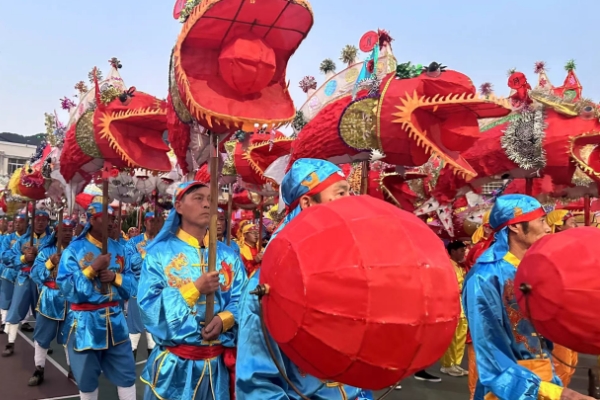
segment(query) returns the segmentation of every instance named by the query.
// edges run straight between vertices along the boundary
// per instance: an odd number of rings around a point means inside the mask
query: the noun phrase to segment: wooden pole
[[[361,180],[360,195],[364,195],[368,194],[368,185],[369,171],[370,165],[368,160],[364,160],[366,161],[362,161],[361,172]]]
[[[264,210],[264,199],[263,195],[260,195],[259,212],[259,217],[257,222],[258,234],[258,252],[262,252],[262,237],[263,229],[262,230],[263,223],[262,225]]]
[[[526,178],[526,195],[531,196],[532,196],[533,188],[533,178]]]
[[[117,216],[117,223],[119,227],[119,230],[122,231],[122,200],[119,200],[119,208]]]
[[[210,197],[211,195],[210,208],[209,239],[208,258],[208,272],[212,272],[216,271],[217,234],[218,204],[218,181],[219,175],[218,171],[219,167],[218,138],[217,134],[209,133],[210,137],[210,149],[211,153],[210,160]],[[214,316],[214,293],[206,296],[205,324],[208,325],[212,320]]]
[[[35,231],[34,233],[35,221],[36,201],[32,201],[32,202],[27,204],[27,209],[29,208],[29,204],[33,205],[32,206],[32,215],[30,221],[30,241],[29,243],[30,247],[34,247],[34,237]]]
[[[104,169],[105,174],[102,185],[102,249],[102,255],[107,254],[108,250],[108,239],[109,235],[108,228],[108,176],[111,166],[105,162]],[[110,289],[109,284],[105,283],[102,283],[101,288],[101,294],[110,294]]]
[[[227,239],[227,245],[230,246],[231,244],[232,220],[232,216],[233,194],[233,184],[229,182],[228,187],[228,194],[229,192],[227,207],[227,213],[226,217],[227,225],[227,233],[226,231]]]
[[[591,205],[591,200],[590,195],[585,194],[584,199],[584,220],[585,226],[590,226],[591,224],[591,217],[590,213]]]

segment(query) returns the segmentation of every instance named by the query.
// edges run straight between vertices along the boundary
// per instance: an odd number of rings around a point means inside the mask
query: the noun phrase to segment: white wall
[[[0,141],[0,176],[6,176],[9,172],[9,165],[8,167],[9,158],[14,158],[22,160],[24,162],[32,156],[36,150],[36,146],[32,145],[19,144],[10,142]]]

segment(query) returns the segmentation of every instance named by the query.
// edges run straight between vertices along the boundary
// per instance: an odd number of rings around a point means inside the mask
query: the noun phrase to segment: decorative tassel
[[[269,151],[271,151],[273,147],[274,143],[275,135],[276,137],[276,132],[277,132],[275,128],[273,128],[270,133],[269,146]]]

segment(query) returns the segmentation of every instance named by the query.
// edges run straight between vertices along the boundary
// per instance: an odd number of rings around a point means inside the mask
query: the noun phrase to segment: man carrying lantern
[[[39,248],[47,244],[50,238],[50,233],[48,225],[49,221],[49,214],[45,211],[36,209],[33,229],[29,228],[25,235],[21,236],[14,244],[9,252],[9,262],[7,266],[18,271],[13,296],[6,319],[6,324],[5,328],[8,334],[8,343],[2,354],[3,357],[11,356],[14,352],[14,345],[18,331],[18,325],[22,320],[26,318],[29,311],[34,309],[37,303],[38,297],[38,290],[36,285],[30,276],[31,269]],[[33,246],[29,245],[32,241]]]
[[[578,353],[560,345],[554,344],[554,347],[552,351],[553,363],[556,373],[562,381],[564,387],[568,387],[578,362]],[[547,222],[553,233],[559,232],[574,228],[578,226],[574,215],[567,210],[555,210],[548,213],[547,218]]]
[[[451,376],[458,377],[468,375],[467,371],[460,367],[464,356],[467,333],[468,329],[467,322],[461,302],[461,313],[452,343],[444,355],[441,360],[441,372]],[[446,247],[448,252],[457,277],[459,290],[462,293],[465,272],[464,268],[461,264],[465,261],[466,245],[461,241],[452,241]]]
[[[543,346],[544,342],[535,332],[534,328],[518,305],[515,295],[514,280],[517,267],[527,251],[536,241],[550,232],[544,211],[540,203],[532,197],[514,194],[498,197],[490,215],[490,226],[494,231],[494,242],[478,260],[475,267],[466,277],[463,295],[463,302],[471,332],[476,357],[479,380],[474,398],[478,400],[489,400],[493,399],[508,400],[542,399],[547,400],[592,399],[560,386],[560,380],[554,373],[549,355]]]
[[[125,246],[125,255],[130,259],[131,267],[136,276],[139,280],[143,261],[146,255],[146,248],[156,236],[162,227],[163,221],[161,215],[157,215],[153,212],[147,212],[144,217],[144,222],[145,232],[130,239]],[[142,334],[145,330],[142,322],[136,293],[131,297],[127,303],[127,323],[129,331],[129,335],[132,345],[134,359],[136,359],[138,345]],[[147,347],[149,355],[156,345],[150,333],[146,332]]]
[[[0,333],[6,333],[5,327],[7,315],[11,304],[14,291],[14,285],[18,272],[17,270],[9,267],[11,263],[11,250],[13,246],[27,230],[27,216],[24,212],[18,214],[14,220],[15,231],[3,237],[2,243],[0,249],[2,259],[3,269],[0,278],[2,282],[0,293],[0,310],[2,322]],[[24,323],[21,330],[33,331],[29,324]]]
[[[246,220],[241,222],[238,231],[238,243],[240,250],[240,254],[246,270],[248,277],[251,277],[259,267],[262,260],[262,254],[259,250],[259,235],[260,237],[259,229],[257,225],[248,220]]]
[[[109,232],[113,229],[114,219],[112,208],[108,207],[108,216],[102,213],[102,204],[94,202],[88,206],[86,214],[88,221],[80,235],[65,249],[60,259],[56,281],[58,287],[70,306],[70,310],[65,321],[66,346],[68,350],[69,358],[82,400],[98,400],[98,380],[101,372],[116,386],[120,400],[136,400],[136,375],[127,326],[120,301],[125,301],[136,293],[137,281],[121,246],[114,240],[108,239],[107,254],[102,254],[102,239],[108,232],[103,231],[103,219],[108,219],[107,223]]]
[[[61,257],[58,253],[58,244],[63,250],[70,244],[76,224],[73,220],[65,218],[62,222],[62,241],[58,243],[57,232],[53,234],[49,242],[41,248],[34,262],[31,273],[31,278],[38,286],[40,294],[36,309],[37,313],[34,334],[34,361],[36,370],[28,382],[28,386],[39,386],[44,380],[44,371],[47,351],[50,347],[50,343],[55,339],[59,345],[65,345],[65,338],[63,334],[63,328],[66,315],[66,302],[64,297],[57,287],[56,280],[58,265]],[[65,348],[67,363],[69,358]]]
[[[260,304],[257,296],[249,293],[259,284],[260,268],[249,280],[240,305],[240,329],[238,341],[238,359],[236,365],[236,390],[237,400],[290,399],[299,397],[281,375],[267,348],[266,340],[269,340],[278,364],[282,366],[286,375],[306,397],[317,399],[371,399],[370,394],[364,392],[360,389],[333,382],[324,382],[299,370],[297,366],[284,354],[270,336],[266,338],[262,335],[260,315]],[[272,236],[273,238],[293,219],[304,209],[323,203],[333,201],[349,195],[349,185],[338,167],[326,161],[315,159],[299,159],[293,165],[282,181],[281,188],[282,197],[287,209],[287,213],[282,223]]]
[[[226,366],[232,358],[231,350],[234,346],[237,333],[238,301],[246,281],[246,276],[239,255],[221,242],[217,242],[216,272],[208,272],[208,247],[203,244],[210,218],[210,189],[201,183],[193,181],[180,184],[174,194],[174,207],[160,232],[147,248],[141,274],[138,299],[143,321],[147,330],[158,344],[148,358],[141,380],[148,385],[143,399],[155,399],[226,400],[230,398],[230,385],[234,383]],[[205,326],[206,299],[208,294],[214,294],[214,318]]]

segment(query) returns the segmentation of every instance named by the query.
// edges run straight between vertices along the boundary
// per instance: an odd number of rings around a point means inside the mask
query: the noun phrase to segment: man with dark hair
[[[461,300],[461,313],[452,343],[444,355],[441,360],[441,372],[448,375],[456,377],[468,375],[467,371],[463,369],[460,365],[464,356],[468,327]],[[463,284],[465,272],[462,263],[464,262],[466,253],[466,245],[461,241],[452,241],[446,247],[448,252],[457,277],[459,293],[462,293]]]
[[[463,295],[463,302],[471,331],[479,376],[474,400],[520,400],[533,399],[556,400],[591,400],[592,398],[562,387],[560,380],[554,373],[549,353],[544,347],[545,343],[536,333],[534,328],[518,305],[515,294],[514,281],[517,267],[527,251],[535,242],[550,232],[545,213],[540,203],[532,197],[515,194],[498,197],[490,214],[490,225],[494,232],[494,242],[479,258],[475,266],[466,277]]]
[[[146,256],[143,263],[138,294],[138,300],[143,322],[157,344],[148,359],[140,380],[147,384],[144,400],[164,399],[227,400],[232,396],[230,373],[225,362],[233,358],[232,352],[237,334],[238,302],[242,289],[246,282],[245,271],[238,254],[221,242],[217,241],[216,272],[208,272],[208,246],[203,245],[210,218],[210,189],[201,183],[193,181],[180,184],[174,194],[174,207],[159,234],[146,248]],[[214,294],[214,317],[205,326],[206,299],[209,294]]]
[[[107,219],[108,231],[112,230],[115,222],[112,208],[108,207],[108,215],[104,215],[102,204],[94,202],[87,209],[88,221],[80,235],[65,249],[60,259],[56,284],[70,306],[65,322],[67,339],[66,344],[73,373],[79,389],[81,400],[98,400],[98,379],[102,372],[117,389],[119,400],[136,400],[135,382],[136,378],[135,364],[132,353],[127,326],[121,305],[121,301],[126,301],[136,292],[137,280],[120,244],[108,237],[108,254],[102,254],[102,239],[107,232],[103,232],[103,220]]]

